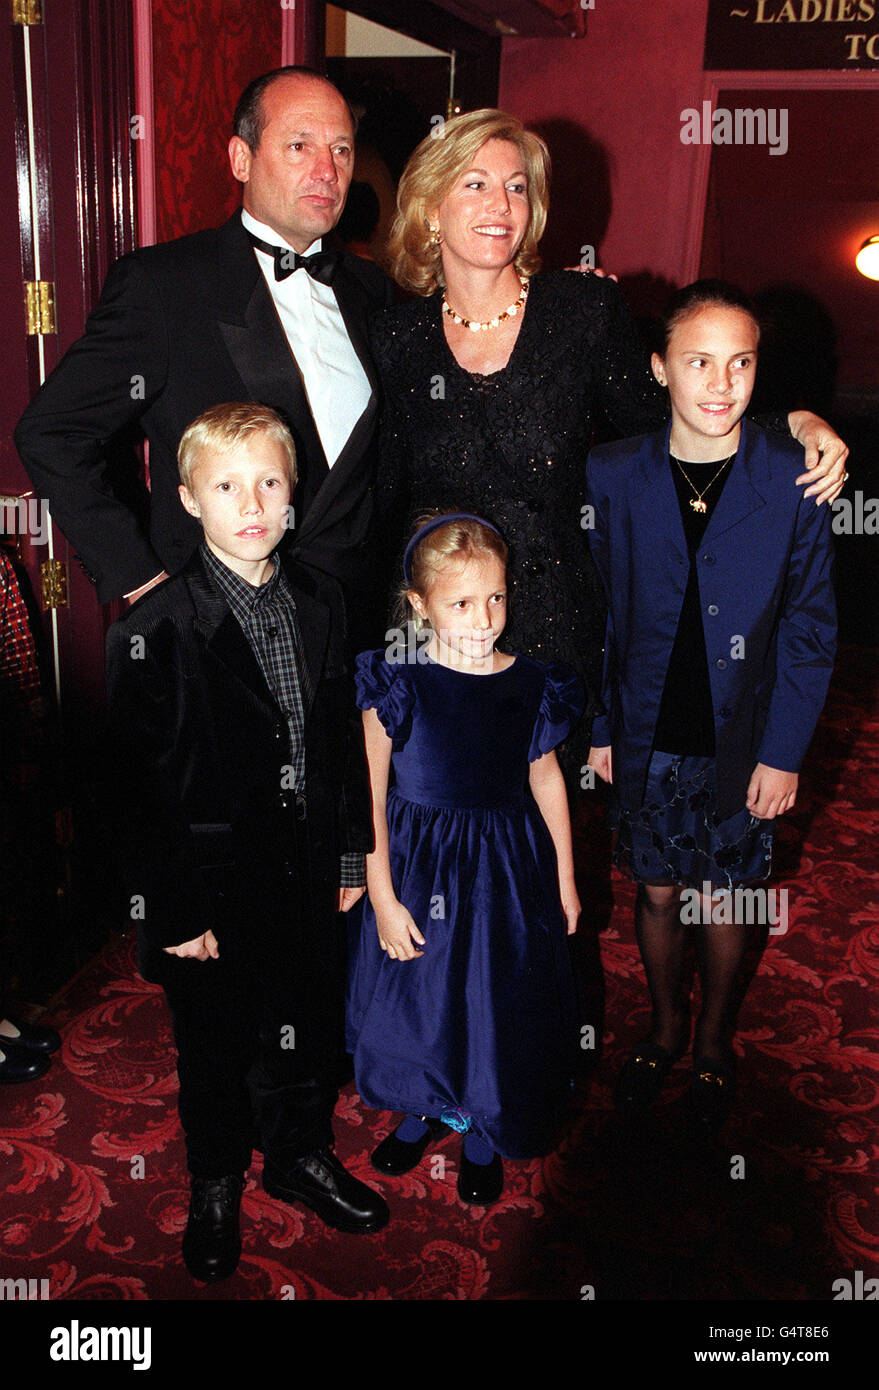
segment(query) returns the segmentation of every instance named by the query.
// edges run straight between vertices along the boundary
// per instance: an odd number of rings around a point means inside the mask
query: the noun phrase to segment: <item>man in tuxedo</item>
[[[378,389],[366,342],[366,319],[390,299],[390,284],[375,266],[357,257],[327,253],[321,242],[341,216],[354,167],[353,118],[344,98],[328,80],[304,68],[281,68],[252,81],[238,102],[229,152],[232,171],[243,187],[243,207],[224,226],[130,253],[114,264],[82,338],[72,346],[28,407],[14,435],[24,466],[93,580],[101,603],[122,595],[131,601],[183,566],[200,542],[199,528],[178,504],[176,451],[184,430],[203,410],[226,400],[256,400],[277,409],[292,430],[301,474],[294,500],[292,547],[297,559],[333,574],[362,606],[372,519],[371,476]],[[150,518],[148,535],[134,510],[115,494],[108,480],[106,453],[113,438],[138,421],[149,442]],[[357,638],[357,613],[350,615]]]

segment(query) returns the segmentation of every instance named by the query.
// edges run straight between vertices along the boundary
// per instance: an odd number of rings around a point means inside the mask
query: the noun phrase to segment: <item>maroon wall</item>
[[[720,93],[720,106],[775,107],[788,109],[789,145],[787,155],[771,158],[771,178],[767,178],[766,152],[757,146],[719,147],[713,151],[703,244],[702,272],[735,279],[752,293],[779,280],[789,283],[812,295],[829,313],[835,326],[839,351],[838,384],[847,391],[879,386],[879,283],[864,278],[853,265],[856,252],[869,235],[879,234],[879,142],[873,137],[879,127],[879,92],[771,91]]]
[[[570,263],[582,245],[600,241],[603,262],[616,273],[632,275],[645,270],[679,284],[683,271],[684,240],[682,236],[695,150],[680,143],[680,110],[700,104],[702,85],[702,55],[707,0],[664,0],[660,6],[637,0],[599,1],[588,15],[588,36],[583,40],[504,39],[499,103],[545,134],[554,157],[554,202],[548,234],[552,260]]]
[[[503,40],[500,103],[547,137],[554,160],[553,201],[545,244],[547,264],[575,264],[583,244],[598,244],[601,263],[624,279],[633,308],[655,312],[670,290],[698,273],[700,175],[704,175],[705,149],[680,142],[683,109],[700,108],[706,87],[702,59],[707,0],[665,0],[658,7],[639,0],[614,0],[591,11],[585,40]],[[838,332],[841,386],[859,392],[879,389],[879,285],[860,276],[853,267],[854,251],[868,235],[879,233],[879,144],[879,90],[849,90],[737,90],[721,94],[716,104],[731,107],[784,107],[789,109],[790,149],[773,157],[764,146],[713,146],[702,270],[722,273],[754,291],[779,280],[797,281],[831,312]],[[826,74],[814,73],[816,87]],[[785,74],[774,74],[782,89]]]

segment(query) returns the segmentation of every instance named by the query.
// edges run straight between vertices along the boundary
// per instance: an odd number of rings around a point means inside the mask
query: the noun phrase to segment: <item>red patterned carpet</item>
[[[391,1116],[366,1110],[350,1086],[341,1094],[336,1125],[340,1155],[359,1177],[379,1185],[392,1207],[392,1224],[378,1236],[354,1237],[328,1231],[309,1213],[266,1197],[255,1160],[243,1201],[243,1257],[237,1274],[215,1289],[192,1284],[178,1253],[189,1191],[174,1103],[176,1084],[168,1023],[161,994],[133,972],[131,939],[119,939],[66,987],[49,1016],[65,1036],[60,1058],[42,1082],[0,1090],[0,1140],[4,1189],[0,1211],[0,1276],[50,1279],[52,1298],[104,1300],[196,1299],[434,1300],[582,1299],[592,1287],[597,1299],[833,1299],[833,1281],[878,1274],[877,1141],[879,1038],[874,1000],[879,969],[879,711],[876,654],[850,647],[841,654],[833,691],[804,776],[799,807],[781,831],[776,885],[789,889],[789,930],[770,938],[741,1011],[738,1043],[741,1100],[715,1139],[699,1138],[685,1119],[686,1064],[680,1064],[647,1127],[627,1130],[611,1107],[612,1082],[621,1059],[646,1025],[645,991],[631,922],[632,888],[614,875],[610,922],[585,919],[577,947],[597,1025],[604,1018],[604,1051],[578,1089],[574,1121],[560,1151],[544,1161],[509,1163],[505,1197],[492,1210],[466,1210],[456,1198],[457,1141],[450,1140],[408,1178],[383,1181],[369,1169],[368,1153],[389,1127]],[[600,817],[588,807],[580,830],[587,867],[600,865],[603,849]]]

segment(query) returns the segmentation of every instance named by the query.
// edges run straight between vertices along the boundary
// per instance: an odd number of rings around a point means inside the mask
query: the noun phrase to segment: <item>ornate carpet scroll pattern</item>
[[[50,1015],[65,1039],[60,1057],[41,1082],[0,1090],[0,1277],[48,1278],[55,1299],[278,1299],[381,1300],[596,1299],[831,1299],[834,1280],[879,1274],[877,1163],[878,1034],[875,1003],[879,966],[879,711],[876,655],[854,647],[844,652],[792,817],[780,829],[775,886],[788,888],[788,931],[769,938],[741,1011],[737,1038],[740,1096],[735,1112],[713,1140],[697,1134],[686,1118],[687,1063],[679,1063],[647,1124],[628,1128],[613,1111],[612,1088],[618,1066],[647,1023],[646,993],[632,927],[633,889],[613,875],[614,912],[601,935],[605,1028],[602,1054],[575,1091],[572,1123],[558,1152],[541,1161],[508,1163],[505,1195],[491,1210],[464,1208],[455,1195],[459,1140],[450,1137],[403,1179],[383,1179],[371,1169],[368,1155],[396,1118],[364,1107],[350,1084],[341,1095],[335,1119],[339,1153],[355,1174],[381,1189],[391,1206],[392,1224],[376,1236],[352,1237],[325,1229],[310,1212],[266,1197],[260,1186],[261,1159],[255,1154],[242,1203],[243,1258],[235,1276],[213,1289],[192,1283],[178,1253],[189,1200],[169,1026],[161,993],[136,976],[131,936],[115,941],[67,987]],[[597,806],[587,795],[579,838],[601,843]]]

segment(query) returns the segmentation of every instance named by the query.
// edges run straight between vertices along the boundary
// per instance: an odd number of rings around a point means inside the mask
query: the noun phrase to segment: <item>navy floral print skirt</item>
[[[724,888],[767,877],[771,870],[774,821],[755,819],[746,808],[722,822],[716,814],[716,765],[714,759],[653,752],[649,766],[644,798],[641,807],[634,811],[614,805],[613,818],[617,831],[613,862],[637,881],[661,880],[700,887],[705,881]]]

